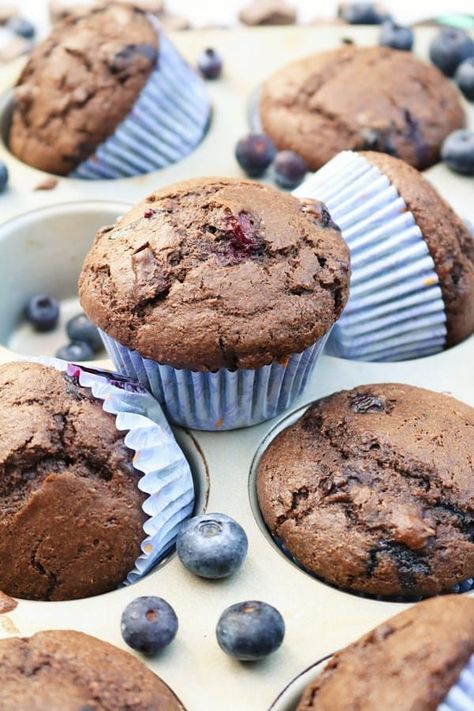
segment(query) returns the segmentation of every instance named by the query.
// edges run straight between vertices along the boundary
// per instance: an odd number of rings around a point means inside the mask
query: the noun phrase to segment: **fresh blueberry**
[[[52,330],[57,326],[60,310],[59,302],[55,298],[45,294],[37,294],[32,297],[25,308],[25,318],[29,321],[36,331],[43,332],[47,332]]]
[[[400,50],[411,51],[413,47],[414,37],[412,29],[408,27],[398,25],[390,21],[388,21],[383,23],[379,36],[379,43],[381,46],[385,46]]]
[[[354,24],[358,25],[362,24],[369,25],[375,25],[380,24],[389,17],[387,13],[380,10],[375,3],[365,2],[361,2],[359,3],[347,3],[342,7],[341,14],[343,19],[350,24]]]
[[[24,18],[20,17],[13,17],[8,21],[7,25],[8,29],[15,33],[17,35],[22,37],[26,39],[31,39],[35,36],[36,32],[35,26],[28,20]]]
[[[248,548],[248,540],[244,530],[234,519],[223,514],[203,514],[190,519],[181,526],[177,538],[177,553],[183,565],[191,572],[201,577],[213,579],[225,578],[233,574],[242,564],[246,556]]]
[[[56,353],[56,357],[66,361],[77,362],[87,361],[93,359],[94,353],[89,343],[77,340],[78,341],[72,341],[59,348]]]
[[[6,190],[8,183],[8,170],[6,166],[3,162],[0,162],[0,194],[4,192]]]
[[[98,330],[87,317],[85,314],[81,313],[69,320],[66,326],[66,333],[72,341],[81,341],[89,344],[94,352],[98,352],[103,349],[103,344]]]
[[[273,164],[275,180],[279,186],[288,189],[292,189],[297,187],[303,180],[308,170],[308,166],[305,160],[298,154],[292,151],[286,150],[277,153],[276,157]]]
[[[218,622],[216,632],[218,644],[225,653],[241,661],[252,661],[260,659],[274,652],[282,643],[285,632],[284,620],[278,610],[266,603],[258,601],[248,601],[236,604],[225,609]]]
[[[220,76],[222,69],[222,60],[215,50],[211,48],[206,48],[199,56],[197,62],[198,69],[205,79],[215,79]]]
[[[276,149],[271,139],[265,134],[249,134],[245,137],[239,140],[236,146],[235,154],[238,162],[247,175],[254,177],[261,176],[274,159],[276,154]]]
[[[126,606],[121,618],[121,632],[124,640],[130,647],[147,655],[153,655],[165,648],[175,638],[178,628],[178,619],[173,608],[162,598],[154,596],[144,596],[136,598]]]
[[[453,132],[446,138],[442,146],[441,155],[443,161],[455,172],[467,175],[474,175],[474,130],[462,129]]]
[[[474,56],[464,60],[458,67],[455,74],[455,81],[463,94],[469,101],[474,101]]]
[[[458,66],[467,58],[474,56],[474,40],[467,33],[460,29],[448,28],[444,28],[440,32],[431,42],[429,51],[430,59],[445,75],[450,77],[454,75]]]

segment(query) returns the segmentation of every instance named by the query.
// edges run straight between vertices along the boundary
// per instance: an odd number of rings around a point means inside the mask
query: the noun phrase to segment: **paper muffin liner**
[[[350,359],[368,361],[395,361],[421,357],[443,350],[446,342],[446,313],[435,265],[421,231],[403,199],[384,174],[360,155],[351,151],[344,151],[330,161],[293,192],[294,196],[314,198],[325,202],[333,219],[339,226],[350,249],[352,274],[349,300],[343,313],[333,330],[325,351],[331,354]]]
[[[123,443],[134,452],[133,466],[137,473],[138,489],[148,495],[141,508],[148,517],[143,526],[144,536],[141,545],[142,552],[123,584],[133,583],[152,569],[170,550],[174,543],[180,526],[192,513],[194,505],[194,483],[189,465],[175,439],[159,404],[145,388],[117,373],[93,369],[52,358],[37,357],[24,359],[53,367],[77,379],[79,385],[90,390],[95,398],[102,401],[104,411],[114,415],[117,429],[126,432]]]
[[[113,179],[135,176],[161,169],[184,158],[200,143],[207,129],[210,118],[210,102],[204,82],[198,74],[187,64],[161,29],[155,18],[150,17],[159,35],[159,50],[155,66],[131,111],[111,135],[96,149],[95,153],[76,167],[69,176],[84,179]]]
[[[276,362],[256,369],[239,369],[232,371],[224,368],[214,372],[199,372],[186,369],[177,369],[142,357],[139,353],[120,344],[102,331],[101,333],[107,352],[119,371],[136,380],[149,389],[165,409],[167,416],[177,424],[200,430],[228,430],[251,426],[270,419],[287,409],[303,391],[327,340],[328,334],[300,353],[289,356],[284,364]]]
[[[474,656],[473,654],[461,673],[455,685],[450,690],[443,702],[438,706],[437,711],[474,711]]]

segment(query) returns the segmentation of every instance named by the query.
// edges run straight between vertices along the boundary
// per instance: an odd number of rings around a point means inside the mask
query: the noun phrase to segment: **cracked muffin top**
[[[279,149],[291,149],[303,156],[312,169],[318,169],[341,150],[375,150],[395,155],[421,170],[439,161],[440,144],[448,134],[464,125],[464,115],[457,91],[436,67],[422,63],[410,53],[383,47],[360,48],[354,47],[343,47],[338,49],[318,53],[293,63],[278,71],[263,84],[260,103],[260,116],[264,131],[269,134]]]
[[[144,535],[142,526],[146,517],[141,508],[145,495],[138,490],[139,473],[132,466],[132,452],[124,446],[123,435],[116,429],[114,416],[103,411],[101,402],[92,397],[89,390],[78,385],[76,380],[52,368],[34,363],[16,363],[0,365],[0,590],[14,597],[43,600],[63,600],[96,595],[116,588],[134,567]]]
[[[139,660],[130,654],[94,637],[75,631],[60,630],[40,632],[29,638],[14,638],[0,640],[0,708],[4,711],[126,711],[182,711],[183,707],[166,684]]]
[[[353,644],[334,655],[321,673],[307,686],[296,711],[353,711],[358,708],[367,711],[378,711],[392,709],[399,711],[436,711],[474,652],[474,600],[461,596],[443,596],[419,603],[383,623]]]
[[[305,569],[329,583],[350,591],[388,597],[427,596],[449,591],[456,585],[474,576],[474,492],[473,473],[474,409],[449,396],[401,384],[362,385],[352,390],[338,392],[313,404],[299,421],[284,431],[270,444],[259,465],[257,483],[259,505],[269,529]]]
[[[348,297],[349,251],[324,205],[310,200],[302,201],[259,183],[222,178],[209,178],[182,182],[151,195],[111,226],[99,231],[84,264],[79,285],[81,303],[89,318],[104,331],[119,342],[160,363],[197,370],[256,368],[302,351],[326,333],[341,313]]]
[[[134,7],[119,3],[108,3],[97,8],[82,11],[59,22],[48,37],[33,50],[15,88],[15,102],[9,141],[10,149],[17,158],[38,169],[65,176],[93,153],[97,146],[105,140],[128,114],[154,67],[158,50],[157,33],[144,12]]]

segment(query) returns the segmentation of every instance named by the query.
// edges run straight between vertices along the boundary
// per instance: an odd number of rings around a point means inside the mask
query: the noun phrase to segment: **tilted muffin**
[[[474,652],[474,600],[459,596],[447,596],[422,602],[386,621],[354,643],[333,656],[324,669],[307,687],[295,711],[353,711],[358,708],[367,711],[384,711],[390,709],[401,711],[436,711],[452,688],[457,685],[458,677]],[[463,706],[459,687],[456,704],[443,706],[444,710],[470,708],[469,700],[461,693],[468,706]]]
[[[48,37],[34,49],[18,81],[9,140],[10,149],[19,159],[36,168],[61,175],[67,175],[78,168],[77,177],[90,178],[120,177],[150,171],[179,159],[194,147],[205,129],[209,108],[202,81],[182,60],[151,17],[132,5],[111,2],[92,8],[85,8],[57,23]]]
[[[452,590],[454,586],[474,577],[474,543],[471,536],[474,517],[474,485],[472,480],[474,424],[474,409],[448,396],[401,384],[373,384],[339,392],[315,402],[298,422],[282,432],[268,447],[258,467],[257,488],[259,505],[269,529],[305,569],[329,583],[349,591],[387,597],[427,596]]]
[[[243,426],[271,417],[289,405],[301,391],[329,330],[342,311],[348,296],[349,262],[347,248],[324,206],[314,201],[302,201],[255,182],[223,178],[211,178],[182,182],[151,195],[113,225],[100,230],[83,266],[79,287],[81,304],[91,320],[105,333],[105,342],[117,367],[149,387],[176,422],[207,429]]]
[[[137,487],[139,476],[132,464],[133,452],[125,446],[123,434],[116,427],[114,417],[102,410],[102,404],[65,374],[37,363],[8,363],[0,367],[0,589],[10,595],[29,599],[52,600],[79,598],[99,594],[115,588],[125,580],[141,553],[140,544],[144,538],[143,525],[146,518],[141,506],[146,496]]]
[[[359,48],[353,46],[345,47],[318,53],[295,62],[278,71],[263,84],[259,106],[259,115],[263,129],[280,149],[291,149],[303,156],[313,170],[318,169],[340,151],[348,149],[357,150],[377,150],[397,156],[420,169],[426,168],[439,160],[440,147],[444,138],[454,130],[464,125],[464,115],[458,94],[445,77],[433,66],[425,64],[409,53],[382,47]]]
[[[395,361],[430,355],[462,341],[474,332],[474,241],[469,229],[423,175],[403,161],[380,153],[343,151],[301,185],[294,193],[301,198],[315,198],[325,201],[351,251],[352,271],[350,297],[344,313],[333,332],[327,349],[335,355],[365,361]]]
[[[133,711],[183,711],[183,707],[170,689],[137,658],[105,642],[80,632],[59,630],[40,632],[29,638],[13,638],[0,640],[0,708],[4,711],[120,711],[133,708]]]

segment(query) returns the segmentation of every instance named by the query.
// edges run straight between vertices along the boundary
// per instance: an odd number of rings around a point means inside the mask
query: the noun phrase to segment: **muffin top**
[[[386,155],[372,152],[362,152],[362,156],[385,174],[394,185],[412,213],[422,232],[434,261],[436,271],[439,277],[447,318],[447,345],[451,346],[463,340],[474,332],[474,239],[465,223],[457,216],[449,205],[420,173],[402,161]]]
[[[388,597],[430,595],[451,590],[454,585],[474,576],[474,544],[472,537],[474,514],[473,454],[474,426],[474,409],[448,396],[401,384],[360,385],[352,390],[338,392],[313,404],[299,421],[284,431],[270,444],[259,465],[257,483],[259,504],[268,527],[306,569],[331,584],[350,591]]]
[[[136,711],[182,711],[183,707],[168,687],[138,659],[112,645],[80,632],[60,630],[40,632],[29,638],[9,638],[0,641],[0,706],[3,711],[113,711],[131,710]]]
[[[155,64],[158,48],[157,33],[144,12],[132,6],[112,2],[92,9],[84,10],[57,23],[48,37],[34,49],[18,81],[10,135],[10,148],[19,159],[36,168],[65,176],[91,154],[110,135],[129,112]]]
[[[308,685],[296,711],[351,711],[358,709],[377,711],[392,709],[399,711],[435,711],[457,680],[458,676],[474,651],[474,599],[458,596],[446,596],[419,603],[385,622],[353,644],[334,655],[321,673]]]
[[[117,430],[114,416],[102,410],[102,402],[93,398],[88,390],[78,385],[76,380],[52,368],[37,363],[16,363],[0,365],[0,589],[9,595],[29,599],[56,600],[78,598],[102,593],[117,587],[132,569],[139,555],[145,517],[141,507],[144,496],[138,489],[139,474],[132,467],[132,452],[124,446],[123,435]]]
[[[158,362],[196,370],[256,368],[303,350],[327,332],[342,310],[348,297],[349,251],[324,205],[311,200],[302,201],[259,183],[223,178],[209,178],[182,182],[151,195],[131,210],[114,225],[99,231],[84,264],[79,284],[81,304],[91,320],[104,331],[119,342]]]
[[[318,53],[293,63],[278,71],[264,83],[261,94],[260,114],[263,127],[280,149],[291,149],[302,155],[313,169],[317,169],[343,149],[382,151],[399,157],[421,170],[438,161],[440,145],[446,135],[464,125],[464,114],[456,91],[446,78],[433,66],[422,63],[410,53],[383,47],[359,48],[350,46]]]

